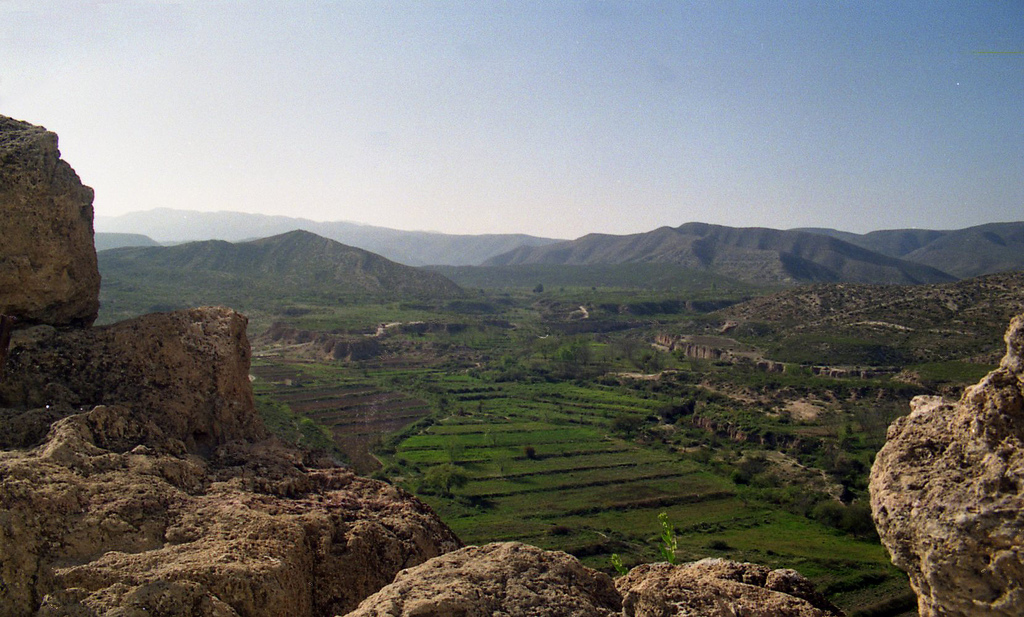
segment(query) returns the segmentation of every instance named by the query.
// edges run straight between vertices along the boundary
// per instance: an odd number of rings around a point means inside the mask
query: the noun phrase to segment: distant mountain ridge
[[[278,235],[296,230],[304,230],[329,239],[378,254],[393,261],[412,266],[431,265],[478,265],[489,258],[521,246],[542,246],[559,240],[520,234],[456,235],[433,232],[406,231],[348,222],[321,222],[298,218],[223,211],[212,213],[161,208],[143,212],[135,212],[115,217],[96,216],[95,227],[98,232],[111,232],[144,234],[159,242],[170,243],[210,240],[237,242]]]
[[[405,297],[412,296],[449,297],[461,295],[461,287],[439,274],[396,263],[373,253],[345,245],[309,232],[299,230],[267,238],[240,243],[212,240],[172,246],[120,248],[99,252],[100,274],[113,280],[131,280],[131,276],[182,280],[185,284],[215,288],[224,285],[270,286],[301,291],[328,290],[341,294]]]
[[[861,234],[857,234],[829,229],[814,229],[795,230],[828,235],[879,253],[934,267],[962,279],[1007,271],[1024,270],[1024,221],[986,224],[958,230],[945,231],[916,229],[884,230]]]
[[[96,251],[100,251],[125,247],[157,246],[161,244],[145,235],[132,233],[112,233],[98,232],[94,234],[94,245]]]
[[[687,223],[677,228],[663,227],[650,232],[622,236],[591,234],[575,240],[538,247],[522,247],[490,259],[484,264],[491,266],[533,264],[572,264],[671,263],[758,283],[849,282],[883,284],[912,284],[949,282],[955,277],[930,266],[919,264],[882,254],[824,234],[801,231],[785,231],[763,228],[737,228],[701,223]]]

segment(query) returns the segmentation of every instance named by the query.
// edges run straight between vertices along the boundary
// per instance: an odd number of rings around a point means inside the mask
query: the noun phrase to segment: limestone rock
[[[60,158],[57,135],[41,128],[0,115],[0,239],[0,313],[17,317],[21,325],[46,324],[58,326],[91,324],[97,316],[100,281],[93,239],[93,190],[82,184],[74,170]]]
[[[394,582],[363,601],[348,617],[446,617],[456,615],[463,617],[489,617],[493,615],[543,617],[566,616],[594,617],[619,615],[620,601],[612,580],[605,574],[587,568],[566,553],[545,551],[525,544],[510,542],[466,548],[441,556],[399,573]]]
[[[44,443],[33,451],[0,451],[0,615],[98,615],[331,615],[353,609],[359,601],[389,582],[397,571],[459,546],[458,540],[425,504],[385,483],[358,477],[343,468],[309,468],[299,453],[270,442],[224,446],[210,459],[182,453],[161,453],[143,444],[121,453],[96,444],[97,427],[118,427],[120,436],[149,434],[160,429],[127,407],[101,407],[57,421]]]
[[[1007,352],[999,368],[965,391],[958,403],[932,396],[914,398],[911,413],[890,425],[887,442],[877,456],[870,475],[871,504],[878,532],[894,563],[909,574],[911,584],[917,594],[920,615],[1020,615],[1024,609],[1024,315],[1014,318],[1006,335]]]
[[[152,314],[104,327],[67,331],[41,326],[14,332],[6,365],[6,376],[0,387],[0,413],[0,447],[27,447],[39,442],[55,418],[99,405],[123,404],[146,413],[167,436],[182,440],[189,451],[209,453],[217,446],[233,440],[258,440],[267,435],[254,408],[248,374],[250,350],[245,334],[247,318],[227,308],[207,308],[180,311],[168,314]],[[96,433],[109,442],[113,437],[108,427]]]
[[[759,565],[716,559],[705,559],[694,563],[678,565],[663,563],[641,565],[615,581],[623,600],[622,614],[626,617],[671,617],[675,616],[730,617],[741,615],[748,617],[821,617],[843,614],[816,591],[809,581],[793,570],[775,570]]]

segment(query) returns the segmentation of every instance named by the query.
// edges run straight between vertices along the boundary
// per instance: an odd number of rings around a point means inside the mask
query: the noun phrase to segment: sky
[[[519,233],[570,239],[592,232],[626,234],[697,221],[742,227],[827,227],[856,232],[898,228],[956,229],[989,222],[1024,220],[1024,9],[1019,0],[915,1],[500,1],[102,1],[0,0],[0,113],[57,131],[63,157],[95,191],[95,213],[105,217],[161,207],[206,211],[229,210],[452,233]]]

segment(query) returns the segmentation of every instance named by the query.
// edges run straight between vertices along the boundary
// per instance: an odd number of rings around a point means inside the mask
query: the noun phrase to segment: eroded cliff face
[[[918,596],[920,615],[1020,615],[1024,609],[1024,315],[1014,318],[1006,335],[1007,352],[998,369],[964,392],[958,403],[937,397],[917,397],[912,403],[912,412],[889,427],[887,443],[878,454],[871,472],[871,504],[880,536],[896,565],[907,572]]]
[[[30,447],[41,441],[53,420],[100,405],[126,404],[147,414],[151,422],[162,429],[168,439],[180,439],[188,452],[207,453],[225,442],[241,440],[257,441],[268,436],[255,411],[248,377],[250,350],[245,333],[247,318],[227,308],[207,308],[148,315],[109,326],[61,331],[49,326],[37,326],[13,333],[3,379],[0,383],[0,424],[0,447]]]
[[[0,256],[0,314],[14,316],[24,325],[43,323],[60,326],[91,324],[97,316],[100,280],[93,240],[93,190],[82,184],[74,170],[60,158],[57,135],[37,126],[0,116],[0,237],[4,240]]]

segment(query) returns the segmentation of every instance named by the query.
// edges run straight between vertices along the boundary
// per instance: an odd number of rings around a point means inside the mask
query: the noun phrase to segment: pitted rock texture
[[[622,614],[626,617],[732,617],[736,615],[747,617],[821,617],[843,614],[815,590],[808,580],[793,570],[775,570],[759,565],[716,559],[707,559],[680,565],[661,563],[641,565],[615,581],[621,595],[623,606]]]
[[[251,352],[245,333],[247,318],[225,307],[185,310],[167,314],[153,314],[103,327],[62,331],[44,325],[14,332],[0,388],[0,447],[31,447],[40,441],[54,419],[98,405],[126,404],[143,413],[170,438],[181,440],[189,452],[209,452],[218,445],[235,440],[259,440],[267,434],[254,408],[248,373]],[[100,432],[100,439],[111,439],[110,435]]]
[[[17,317],[20,325],[43,324],[58,326],[79,326],[92,324],[98,313],[100,279],[94,247],[92,189],[83,185],[74,170],[60,158],[57,135],[41,127],[0,116],[0,239],[0,313]]]
[[[906,571],[917,594],[921,616],[1014,615],[1024,614],[1024,315],[1014,318],[1006,335],[1007,352],[999,368],[965,391],[958,403],[935,397],[917,397],[911,402],[912,412],[889,427],[887,443],[878,454],[872,469],[870,484],[872,509],[879,534],[895,565]]]
[[[425,504],[385,483],[358,477],[343,468],[311,468],[300,453],[271,442],[224,444],[209,459],[173,449],[173,440],[160,447],[141,445],[123,450],[133,440],[152,441],[161,431],[145,414],[125,407],[103,406],[56,421],[45,442],[33,451],[0,451],[0,615],[100,615],[332,615],[345,612],[390,581],[398,571],[460,546],[458,540]],[[100,445],[104,440],[118,443],[113,449]]]
[[[564,553],[547,551],[521,543],[510,542],[469,547],[441,556],[399,573],[394,582],[363,601],[348,617],[490,617],[494,615],[532,617],[595,617],[619,615],[620,600],[610,577],[581,565],[575,558]]]

